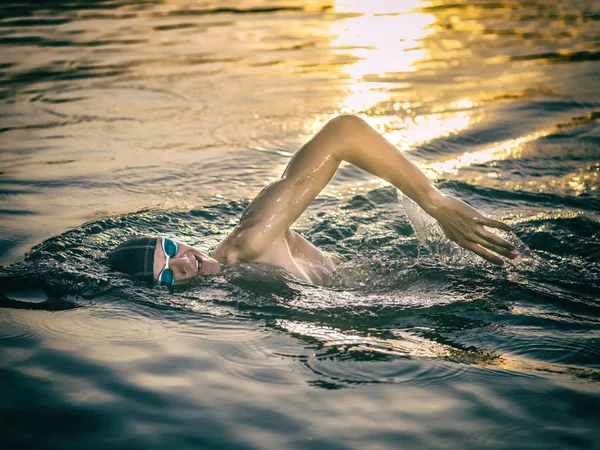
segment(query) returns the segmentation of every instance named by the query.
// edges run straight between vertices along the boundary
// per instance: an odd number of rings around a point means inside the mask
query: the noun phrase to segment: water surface
[[[600,439],[600,177],[599,2],[593,0],[508,2],[374,1],[101,1],[39,2],[14,0],[0,5],[0,284],[0,389],[3,442],[11,448],[121,448],[352,449],[377,448],[594,449]],[[386,184],[347,164],[294,227],[317,245],[347,258],[328,289],[301,284],[286,274],[252,265],[228,269],[224,274],[170,290],[141,284],[108,270],[101,260],[108,249],[133,234],[161,232],[210,251],[227,235],[252,197],[267,183],[278,179],[293,152],[327,121],[340,113],[357,113],[409,155],[443,190],[512,225],[521,258],[503,268],[493,267],[445,242],[417,208]]]

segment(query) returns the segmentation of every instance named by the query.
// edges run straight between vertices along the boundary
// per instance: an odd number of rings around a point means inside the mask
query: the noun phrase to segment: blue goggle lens
[[[178,246],[176,242],[169,238],[164,237],[162,241],[162,246],[165,253],[169,258],[173,257],[177,254],[178,250]],[[169,268],[165,267],[159,275],[158,280],[160,284],[167,285],[174,285],[175,279],[173,271]]]
[[[159,282],[164,285],[174,285],[175,281],[175,278],[173,273],[171,269],[164,269],[161,273],[159,277]]]
[[[163,249],[166,255],[170,257],[174,257],[177,253],[178,249],[178,246],[176,242],[169,238],[164,237],[166,238],[163,238]]]

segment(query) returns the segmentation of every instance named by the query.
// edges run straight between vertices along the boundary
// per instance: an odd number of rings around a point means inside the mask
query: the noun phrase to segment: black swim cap
[[[118,246],[108,254],[108,263],[113,270],[126,273],[136,278],[149,281],[153,281],[153,274],[154,254],[157,241],[157,237],[143,236],[139,236],[128,240]]]

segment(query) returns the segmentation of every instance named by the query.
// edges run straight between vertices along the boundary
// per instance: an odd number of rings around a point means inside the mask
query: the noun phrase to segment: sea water
[[[0,4],[0,295],[0,404],[2,448],[110,449],[589,449],[600,448],[600,178],[599,2],[591,0],[522,2],[203,0],[33,2],[17,0]],[[245,264],[173,289],[142,284],[109,270],[102,260],[110,248],[136,234],[166,234],[210,252],[230,231],[255,194],[281,174],[294,151],[332,117],[342,113],[358,114],[402,150],[444,191],[513,226],[506,238],[516,245],[521,256],[498,269],[448,242],[433,220],[392,187],[349,165],[342,165],[335,178],[293,227],[316,245],[346,258],[326,287],[308,285],[272,268]]]

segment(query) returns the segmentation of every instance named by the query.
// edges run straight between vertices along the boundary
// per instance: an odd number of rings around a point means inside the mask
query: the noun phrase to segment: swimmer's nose
[[[183,275],[190,276],[197,272],[197,265],[196,261],[193,257],[191,258],[187,255],[181,255],[170,259],[169,265],[174,272],[179,273]]]

